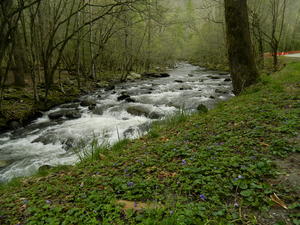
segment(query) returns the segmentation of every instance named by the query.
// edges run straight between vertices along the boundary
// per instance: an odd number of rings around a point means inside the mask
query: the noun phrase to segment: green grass
[[[208,112],[190,116],[180,114],[163,122],[154,124],[148,135],[135,141],[123,140],[110,148],[105,146],[96,148],[92,156],[75,166],[66,166],[50,170],[29,178],[17,179],[6,185],[0,186],[0,224],[149,224],[261,224],[261,219],[272,209],[278,209],[269,197],[274,192],[293,209],[285,211],[284,219],[276,221],[269,219],[267,224],[299,224],[299,198],[295,189],[286,187],[283,182],[273,183],[269,181],[278,178],[280,171],[274,164],[274,159],[283,159],[292,153],[299,152],[299,144],[290,141],[299,134],[300,124],[300,63],[291,63],[284,70],[270,76],[262,76],[260,83],[248,89],[241,95],[221,104],[216,108]],[[116,204],[121,200],[134,202],[136,206],[146,203],[142,209]]]

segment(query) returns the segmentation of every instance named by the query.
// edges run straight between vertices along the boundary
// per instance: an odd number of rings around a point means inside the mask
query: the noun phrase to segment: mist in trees
[[[75,81],[72,85],[79,89],[85,86],[89,80],[97,82],[107,79],[107,74],[111,75],[110,79],[125,81],[131,72],[148,72],[158,67],[169,66],[180,60],[185,60],[199,63],[204,66],[216,68],[224,68],[228,65],[225,15],[223,0],[100,0],[90,0],[86,1],[78,0],[1,0],[0,5],[0,73],[1,101],[6,88],[11,85],[22,87],[30,87],[34,90],[32,98],[37,102],[42,101],[47,102],[48,95],[54,87],[59,88],[61,92],[66,92],[61,82],[66,78]],[[264,54],[269,51],[273,57],[273,70],[278,69],[277,51],[300,50],[300,3],[296,0],[248,0],[248,13],[250,37],[253,45],[252,52],[259,69],[264,69]]]

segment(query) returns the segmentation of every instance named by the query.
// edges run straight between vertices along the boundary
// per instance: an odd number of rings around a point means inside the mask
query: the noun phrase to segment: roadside
[[[92,156],[75,166],[61,167],[41,171],[39,175],[13,181],[7,185],[0,186],[0,212],[0,224],[183,224],[299,224],[299,179],[296,179],[298,173],[300,117],[300,63],[290,63],[281,71],[270,76],[264,75],[260,83],[248,89],[241,95],[221,104],[211,111],[188,116],[183,113],[165,121],[155,124],[147,136],[133,141],[123,140],[111,148],[101,147],[96,148]]]

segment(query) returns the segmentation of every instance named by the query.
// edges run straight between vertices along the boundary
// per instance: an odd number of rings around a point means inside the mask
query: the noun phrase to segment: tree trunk
[[[227,33],[227,39],[228,53],[231,75],[233,82],[233,92],[237,95],[241,93],[245,87],[247,87],[257,82],[258,77],[258,73],[255,62],[251,43],[249,27],[248,15],[247,0],[225,0],[225,14]]]
[[[277,56],[278,50],[278,44],[279,46],[278,42],[274,41],[272,45],[272,50],[273,54],[272,52],[273,60],[273,71],[276,72],[278,68],[278,54]]]
[[[14,67],[13,73],[14,75],[14,84],[17,86],[24,87],[25,85],[25,76],[26,66],[26,62],[24,54],[24,47],[22,41],[21,34],[20,36],[18,30],[16,30],[14,34],[15,44],[15,48],[13,49]]]

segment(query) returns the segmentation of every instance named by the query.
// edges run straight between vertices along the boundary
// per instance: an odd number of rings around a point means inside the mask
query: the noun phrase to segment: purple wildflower
[[[182,165],[186,165],[187,163],[185,159],[182,160]]]
[[[134,186],[134,182],[129,182],[126,184],[130,187]]]
[[[51,204],[52,202],[50,200],[46,200],[45,203],[47,204]]]
[[[134,207],[135,209],[138,205],[138,203],[136,202],[134,202]]]
[[[200,194],[200,196],[199,196],[201,200],[205,201],[206,200],[206,196],[204,194]]]
[[[237,181],[244,178],[242,175],[238,175],[238,177],[233,179],[235,180],[233,181]]]
[[[171,214],[169,215],[173,215],[174,213],[174,211],[172,209],[169,213]]]

